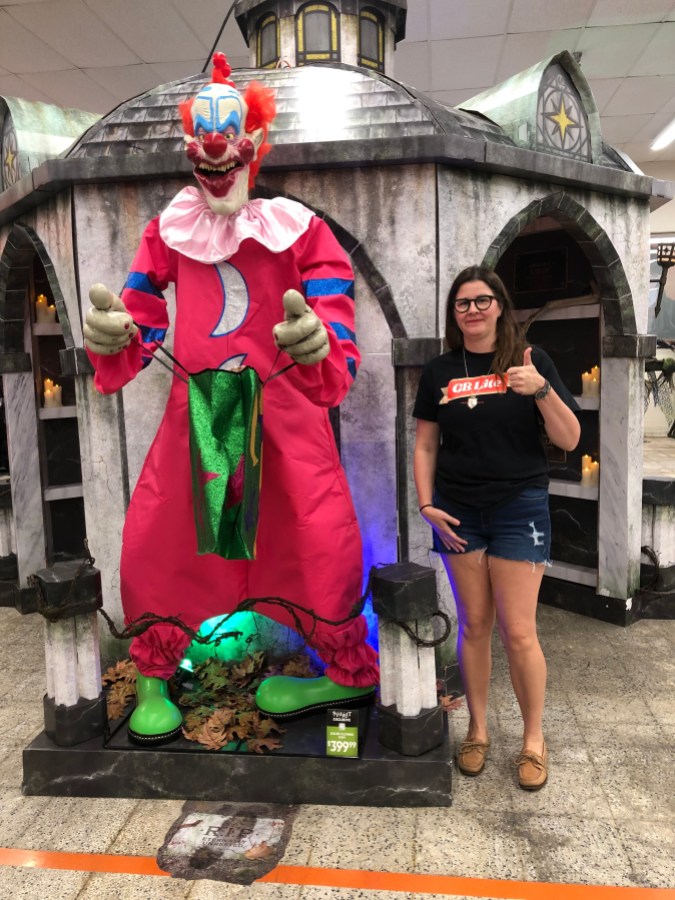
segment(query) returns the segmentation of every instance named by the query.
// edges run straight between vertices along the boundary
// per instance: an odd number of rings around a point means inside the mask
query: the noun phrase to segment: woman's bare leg
[[[542,754],[544,740],[542,723],[547,673],[546,662],[538,639],[536,625],[536,613],[539,591],[544,572],[544,565],[521,561],[514,561],[491,557],[489,561],[490,580],[495,604],[500,635],[508,657],[512,684],[518,701],[523,719],[523,749]]]
[[[467,739],[483,741],[488,741],[487,716],[487,704],[492,663],[491,638],[495,620],[495,608],[491,592],[487,558],[483,550],[460,554],[444,554],[443,559],[456,598],[458,617],[458,631],[457,652],[470,718]]]

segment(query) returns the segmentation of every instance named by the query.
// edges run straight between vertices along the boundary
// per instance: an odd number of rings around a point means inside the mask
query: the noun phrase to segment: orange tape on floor
[[[675,900],[675,889],[667,889],[564,884],[532,882],[404,873],[372,872],[368,871],[287,866],[279,865],[259,882],[367,890],[399,891],[420,894],[443,894],[482,898],[488,897],[503,900],[614,900]]]
[[[457,895],[472,898],[499,898],[505,900],[581,900],[675,900],[675,889],[560,884],[403,873],[397,873],[280,865],[258,881],[266,883],[394,892],[406,892],[417,894]],[[0,865],[98,873],[107,873],[169,877],[169,873],[160,870],[155,858],[124,855],[79,853],[0,848]]]
[[[46,869],[59,869],[86,872],[168,876],[170,875],[159,868],[154,858],[125,855],[77,853],[0,848],[0,865]]]

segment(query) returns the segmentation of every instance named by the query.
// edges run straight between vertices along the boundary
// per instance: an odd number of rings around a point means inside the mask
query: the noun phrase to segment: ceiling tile
[[[509,34],[505,37],[502,53],[497,70],[496,81],[500,82],[563,50],[574,51],[581,34],[581,29],[567,29],[558,32],[550,31],[538,31],[516,34]]]
[[[58,53],[46,43],[20,24],[4,10],[0,10],[0,57],[3,67],[14,73],[20,73],[28,71],[42,71],[58,68],[67,68],[72,65],[67,58]]]
[[[406,39],[411,41],[426,40],[429,35],[429,26],[430,16],[429,7],[433,4],[434,0],[408,0],[406,22]]]
[[[632,140],[637,136],[641,129],[651,121],[652,117],[649,113],[644,115],[602,117],[601,124],[601,129],[603,138],[612,145]]]
[[[668,158],[666,150],[656,152],[651,150],[650,146],[650,142],[626,142],[618,147],[639,165],[643,161],[656,160]]]
[[[144,62],[160,62],[195,58],[207,54],[210,45],[206,46],[185,26],[185,21],[169,0],[145,0],[141,3],[136,0],[118,0],[112,5],[109,0],[88,0],[88,7]]]
[[[585,28],[576,49],[583,53],[582,64],[584,72],[588,78],[596,77],[601,78],[628,75],[658,29],[656,24],[628,26]]]
[[[623,81],[623,78],[609,78],[605,79],[589,79],[589,83],[597,106],[600,113],[602,114],[606,106],[612,98]],[[582,69],[583,67],[583,58],[582,60]]]
[[[494,83],[496,69],[504,36],[494,36],[450,41],[434,40],[430,42],[431,54],[431,79],[430,90],[446,89],[450,86],[454,89],[469,87],[482,82]]]
[[[161,82],[159,75],[152,66],[143,64],[132,66],[94,68],[82,70],[85,75],[116,98],[120,103],[158,86]]]
[[[483,92],[492,85],[486,84],[484,85],[477,85],[469,88],[456,90],[434,91],[429,94],[432,98],[454,107],[459,106],[465,101]]]
[[[114,66],[137,63],[141,61],[81,0],[50,0],[9,8],[10,15],[78,67]]]
[[[44,73],[24,73],[23,78],[47,96],[60,99],[58,105],[82,109],[94,113],[105,114],[109,112],[119,104],[118,98],[97,84],[78,69]]]
[[[432,3],[430,11],[430,26],[429,33],[437,40],[495,35],[505,33],[509,9],[509,5],[501,0],[474,0],[470,3]]]
[[[630,77],[625,79],[605,108],[604,114],[614,116],[661,112],[668,111],[662,108],[675,95],[675,75],[670,76],[658,76]]]
[[[414,86],[423,91],[429,91],[431,84],[431,47],[430,42],[410,42],[406,41],[399,44],[394,61],[394,77],[398,80]]]
[[[154,63],[150,66],[157,75],[157,85],[166,84],[200,73],[204,65],[204,59],[199,59],[176,62]]]
[[[675,74],[675,22],[659,25],[656,33],[649,43],[631,71],[630,75],[662,75]]]
[[[53,104],[54,100],[31,85],[18,75],[11,74],[0,76],[0,95],[10,97],[15,97],[30,101],[39,101]]]
[[[231,5],[211,0],[189,0],[189,4],[182,0],[172,0],[172,4],[185,21],[185,29],[195,34],[203,45],[210,50],[214,43],[229,9]],[[233,13],[229,18],[221,38],[228,45],[224,51],[229,57],[230,53],[242,56],[247,54],[248,49]],[[425,38],[427,32],[425,28]]]
[[[649,117],[648,123],[630,139],[637,142],[646,141],[653,141],[661,131],[665,129],[673,121],[673,115],[669,113],[659,113]]]
[[[565,0],[565,2],[548,2],[544,3],[539,0],[513,0],[513,5],[507,28],[509,33],[556,30],[581,27],[585,25],[596,0]]]
[[[597,0],[590,15],[588,24],[592,26],[606,26],[661,22],[668,14],[672,7],[672,0]]]

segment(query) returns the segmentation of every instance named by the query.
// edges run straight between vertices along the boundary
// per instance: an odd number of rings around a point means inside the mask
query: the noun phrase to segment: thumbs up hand
[[[285,292],[283,299],[285,320],[273,327],[273,333],[276,345],[290,355],[295,362],[304,365],[313,365],[324,359],[328,354],[330,349],[326,328],[318,317],[306,303],[305,298],[297,291],[292,289]]]
[[[93,304],[86,314],[83,326],[84,343],[92,352],[103,355],[112,355],[122,351],[131,341],[138,329],[121,299],[103,285],[99,283],[91,286],[88,296]]]
[[[544,387],[546,380],[537,370],[532,361],[532,347],[527,347],[524,352],[522,366],[512,366],[507,370],[508,380],[508,386],[517,393],[523,395],[532,395],[539,391]]]

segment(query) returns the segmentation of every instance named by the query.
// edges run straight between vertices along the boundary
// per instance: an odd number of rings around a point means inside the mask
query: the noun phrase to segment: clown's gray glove
[[[330,348],[326,329],[322,322],[306,303],[305,298],[297,291],[292,289],[285,292],[283,299],[285,314],[285,321],[274,326],[273,332],[276,345],[290,355],[295,362],[304,365],[311,365],[322,361],[328,354]]]
[[[89,297],[93,305],[86,314],[83,326],[84,342],[87,348],[93,352],[102,355],[114,355],[127,347],[138,330],[121,299],[102,284],[98,283],[90,286]]]

